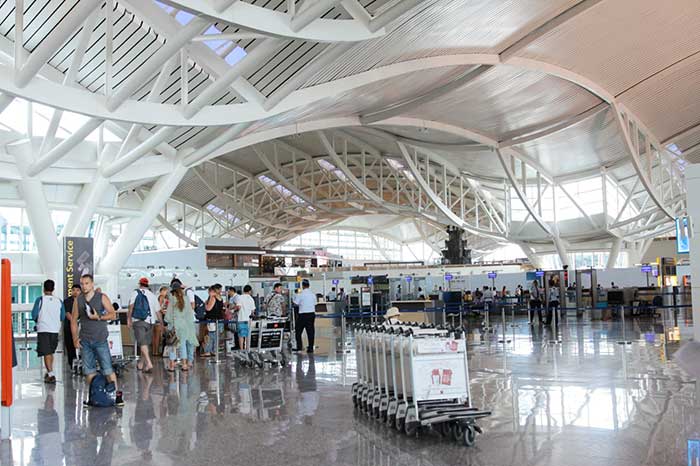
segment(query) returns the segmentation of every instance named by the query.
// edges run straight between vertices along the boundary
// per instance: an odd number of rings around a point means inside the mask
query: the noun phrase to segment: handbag
[[[174,328],[170,329],[165,330],[165,345],[168,346],[174,347],[175,345],[176,347],[179,342],[179,338]]]

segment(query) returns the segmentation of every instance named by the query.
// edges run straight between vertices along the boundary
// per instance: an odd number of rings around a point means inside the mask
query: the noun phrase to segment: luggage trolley
[[[444,329],[411,323],[407,324],[375,326],[361,325],[357,328],[357,351],[358,381],[352,387],[353,404],[360,410],[410,436],[415,436],[421,428],[431,428],[446,436],[450,436],[468,446],[474,445],[477,432],[482,433],[475,420],[491,415],[490,411],[480,410],[472,406],[469,384],[468,363],[466,341],[458,334],[454,334]]]
[[[124,357],[121,333],[121,328],[119,324],[108,324],[108,341],[113,369],[117,376],[120,376],[128,365],[130,361]],[[71,371],[76,375],[83,375],[83,370],[81,354],[81,350],[76,347],[76,357],[73,361]]]
[[[256,366],[262,368],[267,364],[271,366],[276,366],[285,367],[288,361],[288,358],[285,352],[285,348],[289,327],[289,321],[285,318],[269,317],[251,321],[250,328],[250,349],[246,351],[234,351],[233,356],[244,365],[250,367]]]

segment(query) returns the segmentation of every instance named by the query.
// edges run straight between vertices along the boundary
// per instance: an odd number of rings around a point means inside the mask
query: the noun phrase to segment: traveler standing
[[[97,363],[99,363],[103,376],[116,387],[117,379],[112,367],[110,351],[108,340],[108,322],[116,319],[117,315],[107,295],[101,293],[94,289],[94,280],[92,275],[86,274],[80,278],[82,294],[74,301],[71,322],[72,331],[75,348],[80,349],[83,368],[87,383],[89,387],[97,372]],[[117,391],[115,403],[118,407],[124,405],[122,391]],[[78,333],[78,321],[80,321],[80,330]]]
[[[236,309],[240,295],[239,295],[234,287],[230,287],[227,291],[227,302],[226,304],[228,309],[233,313]]]
[[[486,312],[490,312],[494,309],[492,308],[494,297],[494,290],[491,290],[489,286],[484,286],[483,289],[483,293],[484,311]]]
[[[315,323],[315,308],[317,300],[315,294],[311,292],[308,280],[303,280],[302,285],[302,292],[295,295],[293,300],[299,309],[299,315],[295,330],[296,342],[296,347],[295,351],[301,351],[302,345],[302,334],[305,329],[308,341],[307,353],[314,353]]]
[[[243,289],[243,294],[239,296],[238,303],[236,306],[237,314],[237,331],[239,339],[239,348],[242,350],[249,349],[249,337],[250,317],[255,313],[256,307],[254,299],[251,295],[252,291],[252,287],[250,285],[246,285]]]
[[[70,313],[72,312],[74,300],[79,296],[81,292],[80,285],[76,284],[71,288],[71,293],[64,302],[64,306],[66,314],[65,317],[63,331],[64,329],[64,345],[68,361],[69,368],[72,368],[73,362],[76,358],[76,350],[73,344],[73,337],[71,332]]]
[[[153,328],[152,353],[153,356],[159,356],[163,354],[162,348],[163,334],[163,317],[167,309],[168,303],[168,287],[162,285],[159,290],[158,300],[159,310],[157,314],[157,321]]]
[[[174,329],[178,339],[178,343],[180,351],[180,356],[183,361],[182,366],[182,371],[188,371],[193,364],[195,348],[199,345],[197,337],[197,333],[194,312],[191,306],[186,301],[186,296],[183,290],[180,282],[174,282],[171,286],[171,296],[169,296],[165,319],[170,327]],[[169,354],[169,366],[168,370],[171,372],[175,370],[175,363],[177,359],[177,347],[171,346]]]
[[[53,292],[55,287],[55,282],[49,279],[44,282],[43,287],[43,296],[37,298],[34,304],[32,312],[32,319],[37,323],[37,350],[38,356],[44,358],[44,364],[47,372],[44,377],[44,383],[56,384],[56,378],[53,369],[54,354],[58,344],[58,339],[62,322],[65,318],[65,309],[62,301],[58,298],[53,296]]]
[[[540,325],[542,324],[542,314],[541,309],[542,301],[539,283],[537,280],[533,280],[533,282],[530,288],[530,311],[529,315],[530,319],[530,325],[534,325],[534,312],[536,309]]]
[[[217,332],[221,333],[223,330],[223,324],[218,322],[224,318],[224,305],[223,301],[218,294],[217,288],[214,286],[209,287],[209,297],[205,305],[206,313],[205,317],[208,322],[207,324],[208,340],[205,346],[205,352],[201,355],[204,357],[211,357],[215,350]]]
[[[153,337],[153,326],[157,321],[157,313],[160,307],[157,299],[155,295],[149,288],[149,279],[143,276],[139,281],[139,288],[134,290],[131,295],[129,302],[127,318],[127,324],[129,328],[133,329],[134,336],[142,357],[144,361],[139,365],[137,362],[137,370],[142,370],[146,373],[152,373],[153,365],[149,355],[149,346],[152,345]]]
[[[277,317],[281,317],[286,315],[286,301],[284,296],[282,293],[282,283],[276,283],[273,287],[273,291],[268,297],[265,302],[266,312],[267,316]]]
[[[549,288],[548,305],[547,314],[546,325],[550,325],[553,317],[554,316],[555,321],[558,325],[558,321],[556,319],[556,313],[559,307],[560,303],[560,283],[558,277],[554,276],[549,283]]]

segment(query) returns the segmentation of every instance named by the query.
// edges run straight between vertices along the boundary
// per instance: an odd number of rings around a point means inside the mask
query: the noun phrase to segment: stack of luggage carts
[[[372,417],[414,437],[421,429],[432,429],[467,446],[472,446],[481,430],[476,421],[492,413],[472,407],[471,400],[466,341],[461,332],[448,330],[425,324],[400,323],[377,325],[361,324],[355,327],[358,371],[358,381],[352,386],[352,396],[355,407]]]
[[[272,317],[264,317],[259,319],[251,321],[250,332],[250,349],[233,351],[232,356],[238,363],[245,367],[256,367],[261,368],[278,366],[283,367],[287,366],[288,360],[287,351],[290,343],[289,336],[289,330],[290,326],[288,318]]]

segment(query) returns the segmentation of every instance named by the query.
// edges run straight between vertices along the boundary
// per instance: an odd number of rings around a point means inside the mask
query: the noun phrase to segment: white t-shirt
[[[152,324],[157,322],[157,316],[156,312],[160,309],[160,306],[157,298],[153,292],[146,288],[142,288],[140,291],[144,292],[149,304],[150,310],[150,314],[144,321]],[[129,306],[134,305],[137,295],[138,291],[133,289],[129,302]],[[143,319],[138,319],[134,318],[134,320],[141,320]]]
[[[185,292],[187,300],[190,304],[192,306],[194,306],[195,302],[195,293],[193,289],[191,288],[187,288]]]
[[[62,319],[61,318],[61,311],[63,304],[60,299],[51,295],[43,295],[41,298],[41,305],[37,322],[37,332],[46,333],[59,333],[61,328]]]
[[[237,304],[241,307],[238,311],[238,322],[249,322],[251,315],[255,312],[256,308],[254,299],[249,294],[244,294],[242,295],[238,295]]]
[[[234,296],[226,298],[230,307],[232,306],[236,306],[240,304],[240,297],[243,295],[235,294]]]
[[[307,288],[300,293],[294,296],[293,301],[299,308],[299,313],[314,313],[317,300],[316,296],[311,290]]]

